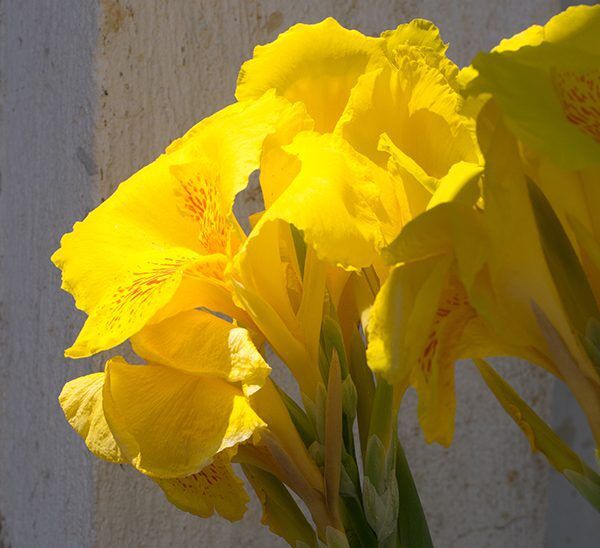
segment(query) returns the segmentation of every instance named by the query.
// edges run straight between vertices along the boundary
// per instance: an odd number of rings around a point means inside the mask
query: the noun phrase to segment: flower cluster
[[[432,545],[424,517],[396,432],[397,413],[404,393],[412,385],[419,394],[419,417],[426,440],[450,445],[454,427],[454,361],[472,357],[494,394],[540,450],[595,504],[600,505],[600,482],[596,474],[565,446],[483,359],[506,354],[527,358],[565,381],[585,411],[600,445],[600,219],[595,212],[600,196],[600,7],[579,7],[505,41],[461,71],[446,55],[447,48],[434,24],[418,19],[374,38],[344,28],[331,18],[314,25],[297,24],[270,44],[259,47],[239,71],[236,102],[197,124],[157,159],[121,184],[115,193],[66,234],[52,260],[62,270],[63,285],[88,318],[66,356],[80,359],[129,341],[137,357],[133,365],[120,356],[108,360],[104,371],[69,381],[59,397],[67,419],[98,458],[128,464],[155,481],[177,507],[205,518],[215,511],[231,521],[243,517],[248,496],[231,463],[238,463],[264,507],[263,521],[293,546]],[[234,200],[257,170],[264,208],[247,220],[235,219]],[[296,380],[301,395],[297,402],[271,380],[265,356],[270,347]],[[300,510],[296,498],[303,500],[309,515]]]

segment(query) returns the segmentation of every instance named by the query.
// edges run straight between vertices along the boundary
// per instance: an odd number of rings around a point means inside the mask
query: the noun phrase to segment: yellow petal
[[[172,248],[161,252],[148,252],[143,256],[138,252],[136,257],[137,261],[130,266],[129,271],[121,273],[120,277],[107,287],[107,291],[93,309],[74,344],[64,353],[70,358],[84,357],[119,344],[129,336],[138,331],[163,307],[174,297],[186,271],[194,271],[206,268],[223,268],[219,261],[208,261],[198,254],[185,248]],[[123,263],[129,262],[124,255]]]
[[[427,442],[435,441],[448,446],[453,436],[455,404],[454,381],[454,362],[458,356],[456,350],[457,336],[474,314],[448,283],[450,262],[447,258],[438,262],[431,260],[394,268],[377,298],[371,314],[369,326],[369,343],[367,355],[369,366],[395,385],[403,385],[409,378],[416,387],[419,397],[418,414]]]
[[[221,379],[187,373],[173,368],[156,365],[136,366],[127,364],[122,358],[114,358],[107,363],[104,390],[104,408],[107,421],[124,454],[137,469],[146,474],[157,477],[167,478],[187,476],[198,472],[208,464],[217,453],[249,439],[257,429],[265,425],[251,408],[241,389]]]
[[[154,480],[161,488],[170,502],[183,511],[205,518],[212,516],[216,512],[229,521],[236,521],[241,519],[245,513],[249,499],[242,481],[237,477],[232,468],[228,457],[223,453],[219,453],[211,463],[195,474],[179,478],[158,478]]]
[[[437,266],[435,261],[430,260],[413,263],[410,267],[398,266],[392,269],[389,276],[378,293],[371,311],[368,327],[368,339],[367,358],[369,366],[374,372],[381,375],[392,384],[400,384],[409,378],[416,358],[408,355],[408,347],[411,343],[418,348],[419,344],[408,336],[416,329],[424,329],[431,324],[444,279],[443,275],[447,270],[447,263]],[[433,265],[435,270],[428,276]]]
[[[339,137],[305,132],[297,136],[284,150],[300,159],[301,165],[299,172],[291,183],[263,216],[255,231],[259,231],[262,225],[276,219],[292,224],[303,233],[307,245],[314,249],[320,259],[352,269],[369,266],[385,242],[386,233],[394,233],[396,225],[400,223],[393,182],[386,172],[355,151]]]
[[[191,373],[220,378],[233,383],[240,382],[246,395],[252,394],[262,386],[270,372],[270,368],[257,350],[247,330],[236,326],[205,311],[193,310],[184,312],[156,324],[148,326],[132,337],[132,345],[136,353],[150,363],[160,364]]]
[[[465,162],[460,162],[453,165],[447,175],[441,179],[432,197],[427,206],[427,210],[445,202],[461,202],[467,205],[474,205],[479,198],[480,194],[479,184],[483,170],[483,166],[476,164]]]
[[[277,389],[269,378],[265,384],[263,389],[251,396],[252,407],[257,413],[268,425],[268,435],[274,436],[277,442],[293,462],[302,475],[304,480],[309,483],[312,489],[322,492],[323,488],[323,478],[319,469],[310,455],[290,417],[286,407],[281,398]]]
[[[298,24],[283,33],[272,43],[254,48],[254,58],[244,63],[239,73],[236,94],[237,100],[256,99],[271,88],[292,102],[301,101],[315,122],[315,130],[321,132],[331,131],[344,108],[351,90],[357,79],[371,64],[385,59],[378,39],[367,37],[357,31],[344,29],[331,17],[315,25]]]
[[[319,260],[314,250],[308,248],[306,254],[302,284],[302,292],[301,301],[298,308],[297,317],[298,322],[303,330],[305,344],[309,354],[315,362],[318,360],[322,318],[323,314],[324,303],[326,296],[326,264]]]
[[[600,55],[600,46],[597,39],[598,21],[600,17],[600,7],[580,5],[571,7],[552,17],[545,26],[535,25],[508,39],[504,39],[494,50],[502,52],[507,51],[515,51],[525,46],[536,46],[544,42],[560,45],[572,44],[576,48]]]
[[[252,318],[273,349],[289,367],[304,393],[311,395],[320,376],[316,362],[309,352],[304,336],[305,332],[297,317],[298,309],[293,306],[294,294],[290,292],[289,279],[290,257],[295,251],[284,246],[291,245],[290,227],[280,221],[263,222],[264,215],[234,259],[233,270],[233,284],[236,297]]]
[[[391,53],[404,46],[408,45],[426,48],[439,55],[445,55],[448,48],[447,44],[443,42],[438,29],[432,22],[424,19],[414,19],[408,23],[399,25],[396,29],[385,31],[380,35],[385,42],[386,52]]]
[[[496,301],[494,309],[488,309],[488,305],[482,302],[474,303],[495,331],[517,346],[535,348],[543,352],[546,346],[531,308],[532,300],[540,306],[569,342],[571,348],[574,341],[551,277],[546,265],[527,189],[523,167],[516,140],[504,124],[493,104],[488,103],[480,116],[481,126],[491,128],[489,136],[481,135],[480,141],[490,141],[483,147],[486,160],[484,191],[485,209],[484,218],[485,230],[489,239],[488,268],[493,295],[488,292],[481,299],[492,299]]]
[[[408,49],[418,53],[427,64],[439,70],[451,87],[458,89],[458,68],[446,55],[448,44],[444,43],[437,28],[432,22],[422,19],[414,19],[408,23],[399,25],[395,30],[383,32],[381,36],[384,41],[388,57],[394,66],[398,67],[402,66],[402,60]]]
[[[105,373],[96,373],[77,378],[65,384],[59,397],[59,401],[68,422],[73,428],[84,440],[89,450],[97,457],[115,463],[123,463],[127,461],[122,454],[106,421],[103,409],[103,402],[102,393],[105,377]]]
[[[597,90],[600,83],[600,49],[597,38],[600,27],[600,6],[577,6],[556,16],[543,28],[535,27],[503,43],[491,53],[478,55],[472,64],[478,73],[468,86],[471,92],[492,94],[506,116],[507,124],[526,145],[550,157],[563,167],[581,168],[600,163],[600,113]]]
[[[440,178],[447,174],[451,166],[459,161],[478,162],[478,152],[473,129],[473,122],[460,114],[463,103],[461,95],[454,89],[438,66],[430,64],[420,48],[404,44],[397,49],[397,67],[384,67],[367,73],[361,77],[352,91],[348,104],[336,128],[356,149],[382,167],[386,165],[388,155],[378,147],[381,134],[387,134],[394,145],[408,156],[430,176]]]
[[[438,182],[435,178],[430,176],[411,158],[397,147],[386,134],[382,134],[378,146],[379,150],[388,154],[387,169],[396,180],[404,217],[408,221],[425,211],[432,198],[432,194],[437,190]]]
[[[379,293],[371,314],[367,354],[369,367],[397,386],[403,386],[409,381],[416,389],[419,397],[418,414],[426,440],[448,446],[453,438],[455,409],[454,364],[459,359],[469,357],[483,357],[517,352],[508,345],[503,345],[470,304],[467,293],[453,270],[451,257],[431,258],[395,267]]]
[[[600,205],[600,165],[590,167],[580,170],[568,170],[560,167],[550,158],[536,156],[532,159],[526,157],[526,168],[530,168],[531,177],[538,185],[551,204],[553,209],[560,219],[571,240],[575,242],[575,234],[571,230],[568,218],[576,218],[581,225],[598,241],[600,241],[600,219],[596,213]]]
[[[307,122],[304,109],[276,96],[272,90],[265,89],[265,93],[252,97],[253,100],[234,103],[195,125],[181,138],[173,142],[166,150],[166,154],[176,164],[195,162],[200,158],[206,158],[217,170],[219,187],[224,209],[230,212],[236,194],[246,187],[249,174],[258,169],[265,139],[274,138],[273,146],[281,142],[288,142],[291,135],[300,127],[306,127]]]
[[[368,328],[368,344],[367,355],[369,367],[397,386],[404,386],[409,380],[417,390],[419,397],[419,418],[427,440],[449,445],[453,436],[455,403],[454,384],[454,363],[458,358],[494,355],[507,350],[471,304],[468,291],[478,289],[489,246],[482,231],[482,224],[475,211],[459,203],[446,203],[433,208],[408,224],[398,238],[387,250],[388,258],[403,262],[394,267],[375,300]]]
[[[263,144],[266,137],[277,132],[280,121],[289,123],[290,109],[300,115],[286,100],[270,93],[255,101],[232,105],[203,121],[170,147],[165,154],[120,185],[116,192],[62,239],[61,247],[51,258],[63,272],[63,287],[74,295],[78,307],[88,313],[90,319],[74,348],[68,352],[71,357],[81,357],[116,345],[137,331],[157,314],[162,318],[166,309],[170,314],[204,305],[215,304],[207,281],[222,287],[224,269],[230,252],[237,248],[237,227],[230,211],[236,193],[244,187],[251,172],[258,168]],[[234,311],[234,307],[225,301],[226,312]],[[178,305],[168,307],[173,299]],[[132,296],[136,302],[126,303]],[[195,293],[195,297],[188,302],[188,297]]]

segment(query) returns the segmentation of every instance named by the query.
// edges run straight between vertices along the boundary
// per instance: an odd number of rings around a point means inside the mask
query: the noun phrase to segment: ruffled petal
[[[251,408],[241,389],[221,379],[207,376],[191,374],[177,369],[156,365],[135,366],[127,363],[121,358],[114,358],[107,363],[103,396],[106,419],[123,453],[137,470],[152,476],[164,478],[182,477],[197,473],[210,463],[216,454],[249,439],[257,429],[263,427],[264,423]]]
[[[274,220],[282,220],[294,226],[303,233],[306,243],[315,250],[320,259],[350,269],[356,269],[370,265],[388,237],[398,231],[402,221],[393,181],[385,170],[381,169],[353,149],[342,139],[331,134],[321,135],[311,132],[299,134],[284,150],[301,161],[297,175],[281,195],[263,215],[254,232],[258,233],[264,225]]]
[[[387,164],[388,152],[380,149],[379,142],[382,134],[386,134],[395,146],[414,161],[428,175],[439,179],[445,175],[456,162],[463,161],[477,163],[479,158],[473,125],[473,121],[460,114],[464,100],[437,65],[428,61],[421,48],[403,44],[396,49],[396,67],[390,66],[369,72],[361,77],[352,91],[348,104],[335,129],[359,151],[384,168]]]
[[[253,58],[242,65],[238,78],[236,96],[238,100],[256,99],[271,88],[292,102],[302,102],[315,123],[315,130],[321,132],[332,131],[358,78],[370,66],[386,60],[379,39],[364,36],[360,32],[343,28],[331,17],[315,25],[298,24],[283,33],[272,43],[255,48]]]

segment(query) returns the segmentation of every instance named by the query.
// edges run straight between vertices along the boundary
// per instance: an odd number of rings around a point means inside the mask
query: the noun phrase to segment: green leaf
[[[387,477],[386,476],[386,453],[384,445],[377,435],[373,435],[369,437],[364,464],[365,478],[369,478],[373,486],[379,490],[382,490]]]
[[[600,476],[592,469],[543,421],[502,377],[486,362],[482,360],[474,360],[477,367],[483,379],[504,409],[525,434],[529,441],[533,451],[539,451],[544,454],[552,466],[567,477],[585,498],[589,500],[590,482],[600,489]],[[577,481],[579,476],[587,478],[588,482]]]
[[[290,228],[298,262],[300,270],[301,275],[304,276],[304,270],[307,250],[303,231],[299,230],[293,224],[289,224]]]
[[[273,381],[272,381],[279,393],[297,430],[306,446],[309,447],[317,438],[317,434],[314,426],[309,418],[299,405],[284,391]]]
[[[377,380],[377,384],[374,397],[370,420],[369,438],[376,435],[386,448],[389,446],[392,438],[392,420],[393,386],[380,376]]]
[[[367,520],[362,507],[362,497],[358,467],[354,458],[345,451],[342,456],[342,461],[340,491],[341,504],[340,508],[341,512],[342,520],[350,546],[365,547],[375,546],[377,541],[376,537]]]
[[[399,511],[399,493],[397,483],[393,474],[389,481],[382,482],[379,486],[373,484],[370,477],[365,476],[363,487],[363,499],[366,518],[374,531],[380,544],[386,541],[391,537],[395,536],[397,526]]]
[[[342,400],[343,412],[349,419],[353,420],[356,416],[357,404],[357,399],[358,399],[356,387],[350,375],[347,375],[342,384]]]
[[[580,340],[584,340],[589,318],[600,318],[599,312],[594,295],[582,266],[560,221],[547,198],[533,181],[527,178],[527,184],[529,195],[540,237],[542,249],[551,275],[566,313]]]
[[[357,418],[361,450],[363,458],[366,449],[371,416],[371,412],[375,391],[375,387],[373,375],[366,362],[365,346],[359,331],[355,328],[352,333],[351,337],[349,354],[350,360],[350,371],[351,375],[354,380],[357,391]]]
[[[338,322],[329,315],[325,315],[322,324],[322,336],[329,350],[334,349],[337,353],[340,360],[340,363],[342,378],[345,379],[348,373],[348,366],[342,332]]]
[[[594,481],[588,477],[572,470],[565,470],[564,475],[577,489],[595,508],[600,513],[600,484]]]
[[[396,477],[398,485],[399,495],[398,535],[400,539],[400,546],[403,548],[433,548],[433,545],[425,515],[408,463],[400,442],[397,445],[396,468]]]
[[[596,368],[596,370],[600,376],[600,322],[595,318],[590,318],[587,323],[584,341],[583,344],[590,359]]]
[[[373,547],[377,545],[377,539],[375,534],[367,521],[363,511],[361,501],[353,496],[350,497],[342,495],[341,500],[341,512],[347,538],[351,547]]]

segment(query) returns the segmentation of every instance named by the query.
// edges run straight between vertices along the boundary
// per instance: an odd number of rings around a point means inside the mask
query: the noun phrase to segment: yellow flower
[[[88,318],[76,342],[65,354],[70,357],[84,357],[117,345],[150,323],[155,323],[179,312],[203,306],[247,322],[247,316],[234,305],[226,281],[225,270],[245,236],[231,212],[235,195],[246,186],[249,174],[258,168],[264,141],[302,114],[300,109],[269,93],[255,101],[234,104],[201,122],[168,148],[165,154],[121,184],[114,194],[62,239],[61,247],[51,258],[63,271],[63,288],[74,295],[77,307],[88,313]]]
[[[600,66],[593,39],[600,30],[600,9],[583,7],[571,9],[551,20],[545,28],[535,27],[501,44],[495,52],[477,57],[469,89],[485,92],[483,99],[493,98],[482,110],[477,121],[479,141],[486,163],[483,181],[483,209],[465,194],[461,201],[432,208],[409,225],[387,251],[389,260],[394,266],[373,307],[368,353],[370,366],[394,383],[411,382],[419,390],[419,415],[427,440],[448,444],[452,440],[454,407],[454,361],[463,357],[480,358],[507,354],[523,357],[556,374],[570,386],[586,412],[596,438],[600,441],[600,376],[589,355],[589,326],[598,320],[599,241],[594,211],[600,208],[600,156],[597,142],[584,128],[573,125],[552,75],[555,69],[569,73],[569,58],[577,69],[581,60],[593,63],[586,68],[591,79]],[[587,107],[585,122],[593,122],[595,110]],[[584,53],[569,57],[576,50]]]
[[[241,517],[247,498],[230,465],[232,458],[243,463],[267,507],[282,481],[307,504],[321,539],[343,536],[339,494],[342,449],[353,455],[352,424],[357,413],[364,454],[366,449],[373,381],[365,362],[359,323],[368,324],[368,309],[389,269],[381,254],[411,219],[450,200],[466,210],[477,201],[482,168],[472,118],[463,112],[464,101],[458,90],[458,69],[446,56],[446,47],[433,24],[419,19],[375,38],[345,29],[329,18],[317,25],[296,25],[271,44],[257,48],[240,72],[236,94],[239,101],[200,123],[168,148],[165,154],[133,176],[64,238],[52,261],[63,270],[63,285],[89,317],[67,356],[84,357],[130,340],[144,365],[131,365],[122,358],[109,359],[105,371],[67,383],[60,399],[67,418],[94,454],[113,462],[128,463],[157,482],[176,506],[206,516],[215,510],[231,520]],[[289,367],[300,386],[305,410],[293,406],[266,377],[269,369],[243,326],[262,336]],[[265,210],[251,217],[252,232],[246,237],[232,212],[234,198],[258,169]],[[451,265],[445,260],[435,271],[424,319],[435,314],[437,300],[447,298],[442,284]],[[279,530],[284,522],[295,523],[289,538],[311,538],[299,513],[279,523],[284,513],[274,512]],[[324,452],[323,475],[306,448]],[[386,383],[381,382],[380,407],[378,415],[386,414]],[[377,535],[384,537],[389,525],[377,523]],[[363,515],[366,543],[374,539]],[[388,434],[377,440],[390,450]],[[354,383],[348,371],[362,368]],[[208,311],[229,317],[232,323],[217,318]],[[384,366],[372,368],[387,376]],[[372,492],[372,504],[382,494]],[[257,467],[273,475],[265,478]]]
[[[130,365],[122,358],[113,358],[107,363],[105,371],[78,378],[66,384],[59,399],[68,422],[84,439],[90,451],[99,457],[112,462],[129,463],[141,472],[153,478],[163,489],[170,501],[185,510],[204,516],[212,514],[214,508],[227,519],[241,519],[247,499],[242,483],[236,478],[229,463],[239,444],[248,441],[267,425],[253,409],[249,399],[265,382],[270,369],[254,346],[246,330],[235,327],[207,312],[187,311],[144,329],[132,340],[135,351],[147,361],[147,365]]]
[[[288,145],[273,148],[262,158],[260,180],[266,208],[234,260],[232,272],[238,305],[246,309],[274,349],[290,367],[305,394],[312,396],[318,382],[318,348],[323,301],[329,299],[342,315],[359,315],[370,303],[362,270],[374,267],[381,280],[387,274],[379,256],[383,247],[392,241],[406,222],[432,204],[475,193],[481,169],[472,120],[460,113],[464,101],[457,90],[457,67],[444,56],[447,48],[434,25],[419,19],[373,38],[340,27],[332,18],[315,25],[295,25],[272,43],[255,49],[254,58],[244,64],[240,72],[236,96],[242,100],[255,99],[272,87],[279,95],[303,105],[314,129],[302,127]],[[298,237],[307,250],[298,258]]]
[[[345,29],[331,18],[315,25],[296,25],[281,35],[273,43],[255,48],[254,58],[244,64],[239,74],[236,95],[240,100],[256,99],[269,89],[290,100],[302,103],[314,124],[314,130],[320,133],[332,132],[341,135],[358,152],[395,175],[396,185],[407,214],[415,215],[424,210],[442,178],[457,164],[464,162],[477,164],[480,160],[474,134],[473,121],[462,114],[463,100],[457,89],[458,68],[446,57],[447,45],[443,43],[435,26],[430,22],[418,19],[374,38]],[[282,192],[295,175],[294,163],[280,153],[271,158],[265,158],[261,170],[261,183],[267,209]],[[397,228],[403,221],[396,219]]]

